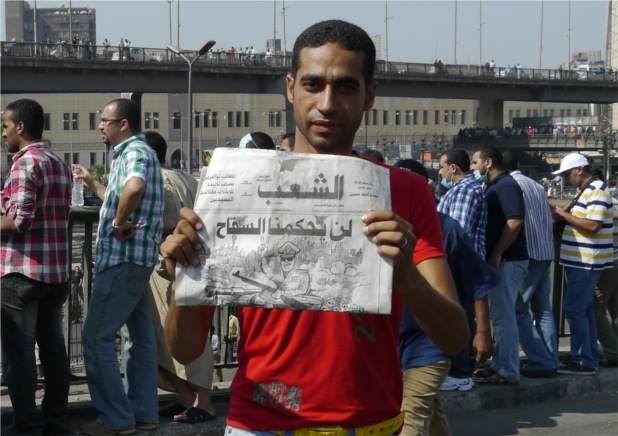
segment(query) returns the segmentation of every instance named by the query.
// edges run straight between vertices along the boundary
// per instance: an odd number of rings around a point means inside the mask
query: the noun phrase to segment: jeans
[[[536,369],[547,370],[555,370],[558,365],[557,337],[554,319],[549,300],[550,277],[549,272],[551,261],[529,260],[528,271],[521,293],[517,300],[516,310],[520,345],[528,358],[530,366]],[[531,301],[534,315],[534,323],[530,311]]]
[[[68,295],[69,289],[66,283],[60,284],[49,284],[37,281],[20,274],[12,273],[1,278],[1,336],[3,367],[7,371],[5,375],[14,412],[13,420],[15,432],[31,433],[37,421],[36,416],[35,394],[37,377],[35,355],[35,340],[39,346],[39,356],[45,377],[45,394],[42,404],[44,424],[44,431],[61,432],[67,429],[66,409],[68,398],[70,372],[62,328],[62,307]]]
[[[602,271],[565,266],[566,284],[566,302],[565,313],[569,324],[571,335],[571,354],[573,361],[585,367],[596,369],[598,365],[597,335],[596,322],[593,305],[593,293]]]
[[[490,311],[495,343],[495,349],[492,367],[504,378],[509,381],[514,382],[519,380],[519,343],[516,313],[516,302],[520,292],[523,288],[528,268],[528,260],[519,260],[517,261],[503,261],[499,272],[500,280],[499,285],[489,293]]]
[[[599,340],[602,346],[605,357],[614,360],[618,360],[618,259],[614,261],[614,267],[610,269],[606,269],[602,271],[598,282],[598,288],[596,293],[594,302]]]
[[[150,303],[149,277],[153,267],[145,267],[129,263],[122,263],[96,274],[87,318],[84,327],[84,353],[90,393],[93,404],[100,413],[99,422],[110,429],[120,429],[134,426],[136,422],[158,423],[157,372],[157,350]],[[115,348],[115,336],[124,323],[128,326],[129,336],[127,367],[128,388],[125,392],[120,373]]]
[[[476,330],[475,314],[474,307],[474,302],[459,300],[467,316],[468,324],[470,331],[470,339],[465,349],[452,358],[451,366],[448,375],[455,378],[467,378],[471,377],[475,367],[475,355],[472,344]]]

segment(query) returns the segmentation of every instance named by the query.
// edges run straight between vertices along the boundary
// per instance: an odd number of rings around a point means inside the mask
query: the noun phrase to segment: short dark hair
[[[292,75],[295,77],[300,66],[300,51],[304,48],[314,48],[322,46],[328,43],[335,43],[350,51],[362,52],[365,58],[363,72],[366,88],[370,85],[373,79],[376,57],[376,50],[373,42],[367,33],[360,27],[348,22],[341,20],[329,20],[316,23],[307,28],[299,35],[294,44],[292,62]]]
[[[44,112],[42,106],[36,101],[29,99],[18,99],[8,104],[6,108],[7,111],[11,111],[12,115],[11,119],[16,124],[22,122],[26,131],[31,138],[41,140],[44,127]]]
[[[287,139],[290,150],[293,151],[295,147],[295,132],[288,132],[283,134],[282,134],[280,138],[280,143]]]
[[[510,171],[514,171],[518,170],[519,166],[519,157],[516,151],[508,150],[502,153],[503,160],[503,164],[505,169]]]
[[[141,131],[141,119],[140,108],[134,101],[129,99],[119,98],[108,102],[106,106],[114,105],[115,109],[114,111],[116,118],[127,120],[131,131],[136,133]]]
[[[145,142],[156,152],[157,157],[160,164],[164,165],[166,160],[167,146],[166,140],[158,132],[154,131],[144,131]]]
[[[429,179],[429,175],[426,168],[418,161],[414,159],[404,159],[396,162],[394,167],[402,168],[420,175],[426,179]]]
[[[458,166],[463,172],[467,173],[470,168],[470,160],[468,154],[465,150],[461,149],[451,149],[442,154],[446,156],[446,162],[449,164],[454,164]]]
[[[274,142],[270,135],[260,131],[252,132],[250,134],[251,139],[248,144],[246,148],[253,148],[275,150],[276,148]]]
[[[481,159],[485,160],[486,159],[491,159],[494,167],[498,169],[504,169],[503,161],[503,157],[501,152],[497,149],[493,147],[486,147],[479,151]]]

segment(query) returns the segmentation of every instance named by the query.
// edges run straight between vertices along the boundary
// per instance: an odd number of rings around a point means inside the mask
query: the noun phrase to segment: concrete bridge
[[[169,49],[127,48],[97,46],[1,42],[1,87],[3,93],[92,93],[115,92],[152,93],[185,93],[187,89],[187,64]],[[473,65],[444,65],[377,61],[376,76],[380,96],[463,99],[479,100],[479,125],[484,126],[498,126],[503,124],[503,101],[520,101],[594,103],[602,104],[618,102],[618,72],[611,71],[583,74],[564,70],[488,67]],[[193,93],[273,94],[285,94],[285,74],[290,70],[292,56],[278,56],[255,54],[208,53],[193,65]],[[289,106],[285,116],[292,117],[292,110]]]

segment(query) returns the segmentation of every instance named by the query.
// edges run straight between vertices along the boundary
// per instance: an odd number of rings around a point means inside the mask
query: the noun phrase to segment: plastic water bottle
[[[74,169],[73,175],[72,198],[72,206],[84,206],[84,187],[83,182],[78,180]]]

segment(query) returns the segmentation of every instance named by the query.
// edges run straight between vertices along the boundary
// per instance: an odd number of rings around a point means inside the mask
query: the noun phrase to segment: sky
[[[265,50],[266,40],[274,36],[274,11],[276,6],[276,36],[283,40],[284,24],[282,9],[285,3],[285,31],[286,47],[291,50],[294,40],[303,29],[320,20],[335,18],[347,20],[359,25],[371,35],[381,35],[382,45],[379,49],[384,59],[386,46],[386,5],[388,9],[388,59],[392,61],[432,63],[437,57],[446,63],[453,63],[455,55],[455,5],[457,5],[457,63],[478,63],[480,54],[479,6],[482,2],[482,62],[493,60],[500,66],[520,64],[524,67],[539,67],[541,12],[543,6],[543,45],[541,62],[544,68],[556,68],[569,57],[569,1],[542,1],[471,0],[447,1],[266,1],[196,1],[180,0],[180,48],[197,50],[206,40],[215,39],[219,48],[254,46],[258,52]],[[170,43],[169,20],[169,5],[167,0],[134,1],[73,1],[71,5],[96,7],[97,20],[97,38],[99,42],[107,37],[114,45],[123,37],[129,38],[133,47],[164,47]],[[605,50],[607,23],[608,1],[572,0],[571,5],[570,53],[592,50]],[[172,0],[173,44],[177,43],[177,12],[178,0]],[[68,5],[69,0],[59,1],[37,0],[38,8]]]

